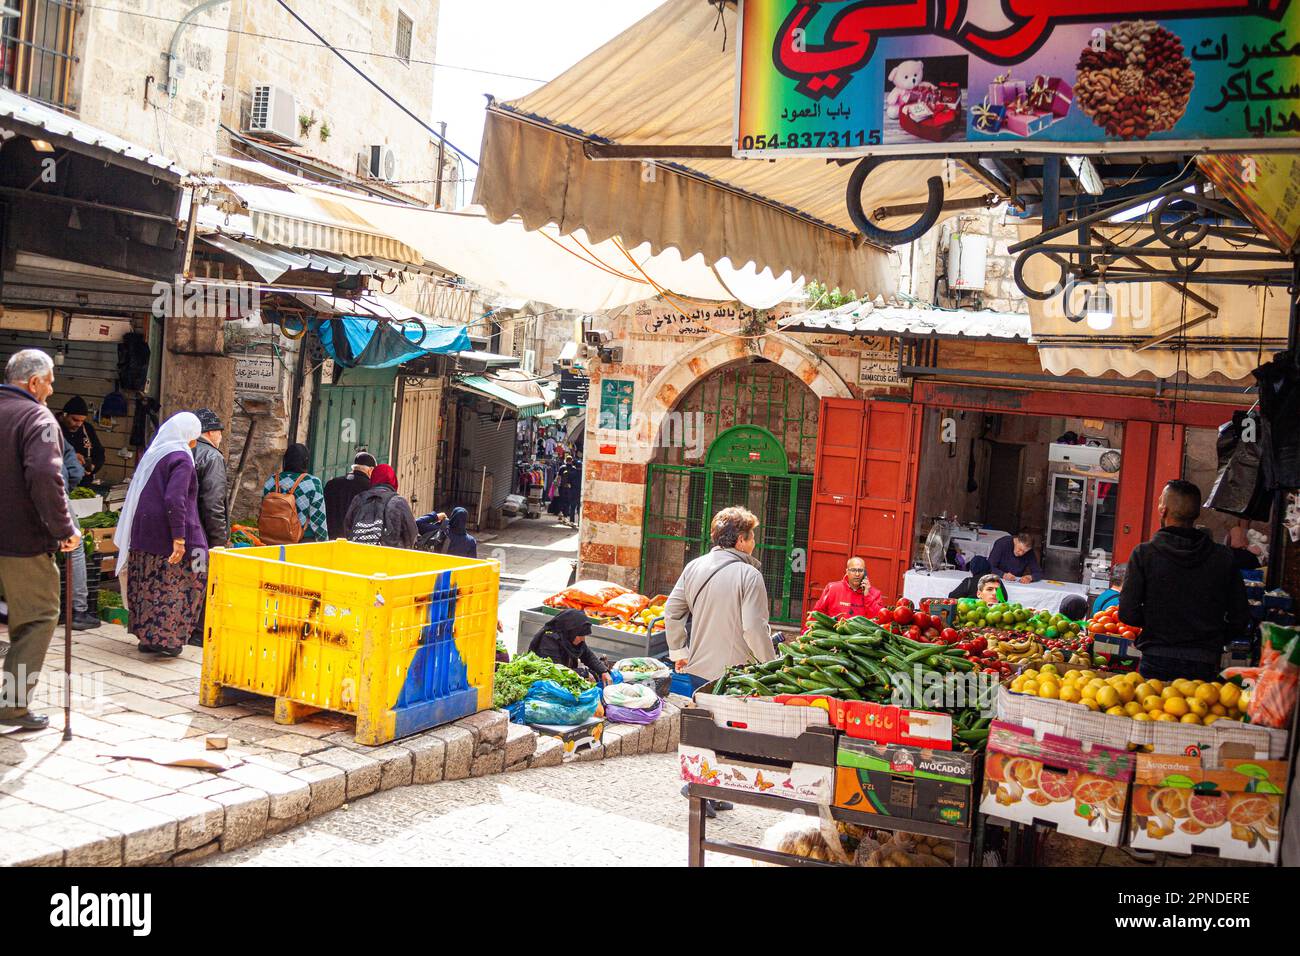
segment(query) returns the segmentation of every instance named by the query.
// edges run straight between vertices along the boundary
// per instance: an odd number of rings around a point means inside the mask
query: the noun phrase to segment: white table
[[[1032,609],[1059,612],[1063,601],[1072,595],[1087,598],[1087,590],[1083,585],[1067,582],[1042,580],[1031,584],[1003,581],[1009,601]],[[945,570],[933,572],[910,570],[905,575],[903,596],[919,606],[920,601],[931,598],[944,598],[968,576],[966,572],[958,570]]]
[[[1008,532],[990,529],[982,529],[977,532],[978,536],[975,540],[956,538],[952,539],[952,543],[968,564],[973,557],[980,556],[987,558],[996,542],[1002,538],[1010,536]]]

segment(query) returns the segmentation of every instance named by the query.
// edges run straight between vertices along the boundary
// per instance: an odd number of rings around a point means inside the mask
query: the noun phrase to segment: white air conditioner
[[[253,86],[252,103],[247,131],[262,137],[296,145],[298,128],[298,111],[295,98],[292,93],[282,88],[264,84]]]
[[[391,182],[397,178],[397,159],[395,151],[391,147],[384,145],[371,145],[358,156],[358,174],[372,178]]]

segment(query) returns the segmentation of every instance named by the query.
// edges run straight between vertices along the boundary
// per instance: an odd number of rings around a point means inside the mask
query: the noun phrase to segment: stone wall
[[[648,464],[655,460],[660,444],[659,428],[665,414],[674,410],[695,384],[718,368],[758,358],[777,364],[808,386],[817,397],[864,397],[867,393],[857,385],[859,353],[851,338],[839,335],[800,336],[773,333],[758,339],[739,338],[727,329],[699,336],[647,332],[634,307],[598,317],[595,324],[612,332],[612,344],[623,348],[622,363],[603,363],[590,358],[591,398],[587,408],[582,521],[580,531],[580,576],[609,580],[638,588]],[[607,378],[633,381],[633,428],[625,431],[601,427],[599,412],[601,382]],[[872,393],[883,394],[888,389],[873,389]]]
[[[1006,205],[991,209],[964,211],[946,220],[915,243],[900,249],[900,290],[920,301],[951,308],[989,309],[994,311],[1028,313],[1028,305],[1012,279],[1015,257],[1009,254],[1008,247],[1017,241],[1019,220],[1011,216]],[[949,289],[947,273],[949,247],[955,237],[963,234],[981,236],[986,240],[986,268],[983,292],[960,292]]]
[[[192,172],[209,172],[223,97],[222,87],[232,6],[218,6],[198,16],[181,34],[177,52],[184,71],[175,97],[169,97],[166,88],[167,66],[165,56],[180,19],[197,4],[194,0],[124,0],[110,5],[84,4],[74,44],[79,60],[74,69],[75,108],[80,119],[168,157]]]

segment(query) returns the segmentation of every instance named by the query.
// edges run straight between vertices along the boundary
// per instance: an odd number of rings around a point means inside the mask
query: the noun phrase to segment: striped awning
[[[507,388],[482,376],[463,376],[456,379],[454,385],[458,389],[482,396],[515,412],[520,419],[538,415],[545,411],[545,403]]]
[[[321,195],[305,196],[289,190],[226,181],[222,184],[247,209],[253,237],[262,242],[293,249],[313,250],[354,258],[372,257],[419,265],[424,265],[425,258],[413,248],[380,232],[346,206]]]

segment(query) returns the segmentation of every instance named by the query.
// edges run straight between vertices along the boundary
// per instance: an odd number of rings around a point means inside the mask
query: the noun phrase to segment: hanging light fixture
[[[1088,291],[1085,297],[1084,314],[1088,327],[1095,331],[1105,331],[1111,328],[1114,318],[1114,309],[1111,294],[1101,285],[1097,285]]]

